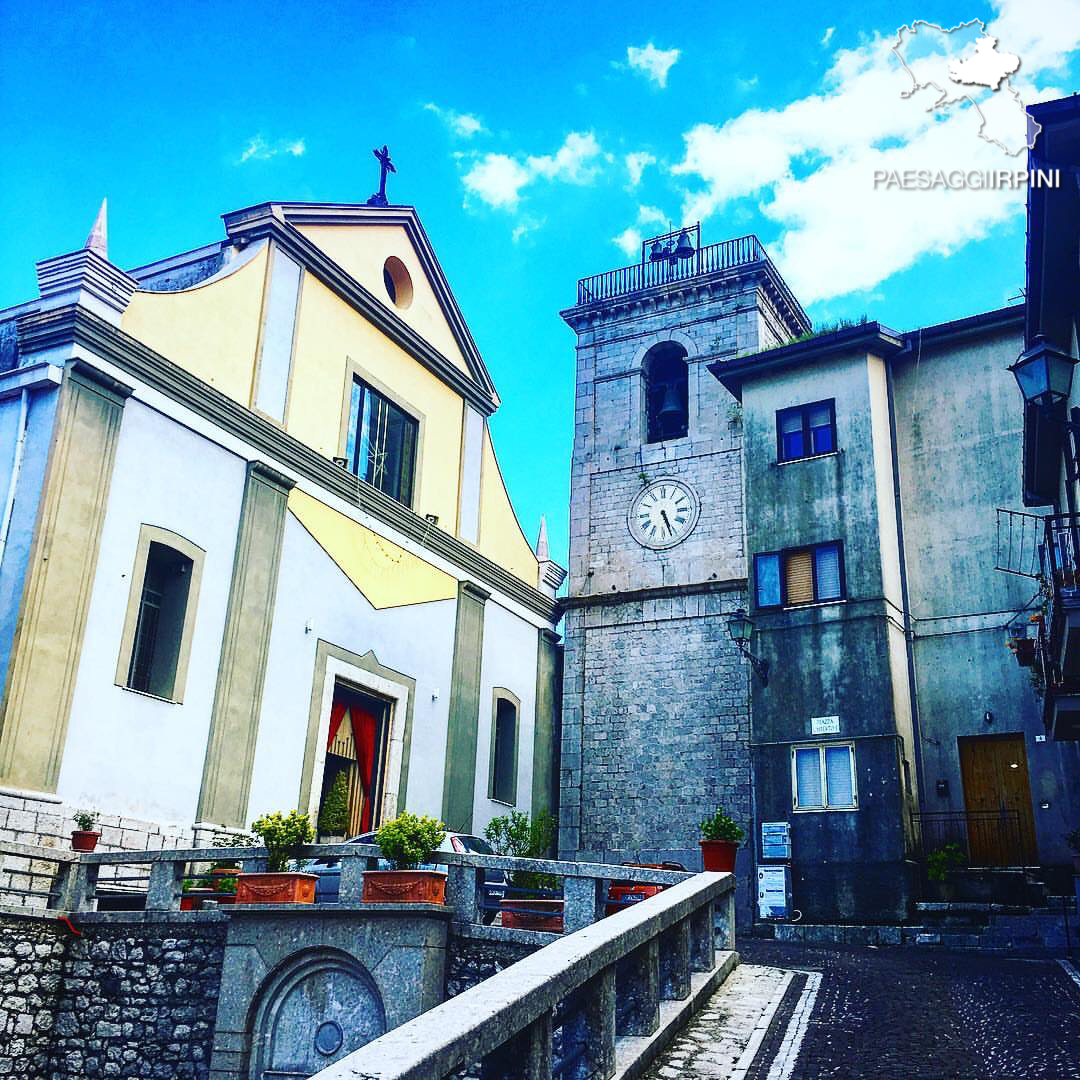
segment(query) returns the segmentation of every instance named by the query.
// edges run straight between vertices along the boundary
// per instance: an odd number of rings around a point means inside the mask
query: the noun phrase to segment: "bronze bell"
[[[680,234],[673,255],[673,259],[678,260],[685,260],[693,257],[694,253],[694,249],[687,231],[683,229]]]
[[[665,252],[663,242],[659,239],[652,242],[649,258],[649,262],[657,262],[662,261],[665,257]]]
[[[659,411],[656,418],[661,429],[665,429],[669,426],[681,421],[684,413],[675,384],[667,383],[664,388],[664,394]]]

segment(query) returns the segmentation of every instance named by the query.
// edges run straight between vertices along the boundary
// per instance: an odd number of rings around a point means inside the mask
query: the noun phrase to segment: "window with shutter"
[[[786,603],[790,605],[809,603],[814,602],[813,573],[812,557],[810,552],[796,552],[787,556],[785,564],[785,577]]]
[[[839,598],[842,594],[841,589],[839,547],[835,544],[821,545],[814,549],[815,575],[816,588],[815,599],[821,601]]]
[[[758,607],[767,607],[778,606],[782,603],[780,581],[780,556],[775,554],[756,555],[755,563],[756,603]]]
[[[792,748],[793,809],[798,810],[851,810],[857,808],[854,747],[852,743],[796,747]]]

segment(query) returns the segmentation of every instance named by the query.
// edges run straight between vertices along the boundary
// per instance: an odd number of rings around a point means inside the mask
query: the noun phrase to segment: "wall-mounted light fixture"
[[[763,687],[767,686],[770,664],[767,659],[756,657],[749,649],[753,628],[752,621],[743,608],[737,608],[728,618],[728,627],[730,636],[742,655],[748,659],[755,673],[758,677]]]

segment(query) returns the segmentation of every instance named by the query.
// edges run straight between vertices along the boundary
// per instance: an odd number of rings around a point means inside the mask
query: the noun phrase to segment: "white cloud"
[[[295,139],[282,139],[272,142],[265,139],[262,135],[258,134],[249,139],[239,158],[239,164],[254,160],[268,160],[281,154],[294,157],[303,156],[306,151],[306,145],[303,138]]]
[[[669,72],[680,56],[680,49],[660,50],[651,42],[643,47],[631,46],[627,47],[627,62],[630,68],[637,71],[660,88],[666,87]]]
[[[1023,190],[898,191],[872,187],[874,170],[974,170],[1014,168],[1018,163],[978,136],[981,116],[967,104],[927,112],[933,94],[903,98],[912,82],[891,51],[894,33],[878,34],[855,49],[837,51],[821,92],[773,110],[749,109],[720,125],[700,123],[685,133],[685,158],[672,171],[692,182],[684,201],[683,220],[705,219],[740,199],[756,199],[761,213],[779,226],[782,238],[771,254],[804,304],[868,289],[927,255],[948,255],[1023,212]],[[1038,70],[1031,58],[1059,64],[1080,45],[1080,20],[1073,18],[1067,31],[1062,19],[1066,5],[1074,12],[1076,0],[996,0],[999,16],[988,28],[1007,50],[1019,54],[1029,77]]]
[[[638,207],[638,223],[643,225],[656,224],[663,226],[667,225],[669,218],[660,208],[643,205]]]
[[[741,92],[746,93],[755,88],[759,82],[759,76],[755,75],[747,78],[735,76],[735,84],[737,89]]]
[[[613,238],[613,243],[617,246],[628,256],[635,256],[639,254],[644,236],[641,228],[634,226],[629,226],[621,233]],[[658,225],[666,229],[669,219],[665,213],[657,207],[643,205],[638,207],[637,220],[637,226]]]
[[[642,151],[627,154],[624,159],[629,177],[628,187],[633,188],[640,184],[644,171],[649,165],[656,164],[656,158],[649,152]]]
[[[466,189],[491,206],[514,209],[519,201],[520,191],[532,178],[531,172],[506,154],[488,153],[472,166],[463,179]]]
[[[820,43],[822,47],[828,46],[828,45],[834,34],[836,28],[834,26],[830,26],[825,31],[821,39]]]
[[[539,179],[577,184],[588,184],[597,176],[604,156],[597,140],[592,133],[571,132],[553,155],[527,156],[524,160],[500,153],[488,153],[479,158],[462,177],[466,190],[490,206],[512,210],[517,208],[523,188]]]
[[[629,227],[617,236],[613,238],[613,242],[629,257],[635,255],[640,252],[640,248],[643,238],[641,232],[633,227]]]
[[[594,161],[601,154],[600,145],[592,133],[581,133],[571,132],[554,155],[547,155],[527,158],[527,165],[534,174],[549,179],[560,179],[571,183],[582,184],[590,182],[598,172]]]
[[[422,108],[431,112],[441,119],[453,135],[463,138],[471,138],[476,135],[488,133],[488,129],[480,119],[473,114],[459,112],[455,110],[441,107],[434,103],[428,102]]]

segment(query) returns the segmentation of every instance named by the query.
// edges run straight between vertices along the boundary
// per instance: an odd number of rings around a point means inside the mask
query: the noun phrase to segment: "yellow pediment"
[[[457,598],[456,579],[348,517],[295,487],[289,494],[288,509],[375,609],[403,606]]]

